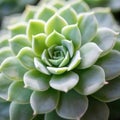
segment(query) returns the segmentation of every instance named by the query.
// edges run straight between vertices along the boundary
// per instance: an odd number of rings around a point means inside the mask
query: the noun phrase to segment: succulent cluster
[[[64,120],[68,119],[73,120],[92,120],[96,118],[99,120],[108,120],[109,114],[109,109],[106,104],[106,102],[111,102],[120,98],[120,77],[119,79],[120,71],[120,49],[119,47],[120,43],[118,30],[118,26],[112,21],[114,21],[110,14],[107,16],[105,15],[108,10],[104,11],[101,9],[91,11],[86,3],[80,0],[72,1],[64,1],[58,2],[52,1],[42,2],[36,6],[28,6],[23,15],[21,16],[23,20],[11,26],[9,26],[10,36],[8,37],[1,38],[0,45],[0,97],[5,100],[11,102],[9,110],[10,116],[10,120],[14,120],[18,117],[19,120],[34,120],[36,116],[40,114],[40,119],[51,120]],[[111,21],[104,25],[106,17],[110,17]],[[43,119],[41,113],[45,115]],[[96,116],[94,113],[96,110]]]

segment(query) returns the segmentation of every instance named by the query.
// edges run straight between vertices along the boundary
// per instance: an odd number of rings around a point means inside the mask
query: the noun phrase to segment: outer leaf
[[[43,6],[43,7],[39,9],[36,15],[36,18],[39,19],[46,21],[47,21],[54,15],[56,11],[55,8],[54,8],[50,6],[49,7],[47,6]]]
[[[44,31],[45,23],[43,21],[39,20],[30,20],[28,24],[27,31],[27,35],[29,40],[32,40],[32,36],[37,34],[44,33]]]
[[[20,104],[13,102],[12,102],[10,106],[10,120],[16,120],[17,117],[17,120],[28,120],[32,119],[33,115],[32,114],[33,112],[29,104]]]
[[[106,80],[110,80],[120,75],[120,52],[114,50],[107,55],[98,60],[97,64],[103,68],[105,72],[105,74]]]
[[[60,45],[62,40],[64,40],[65,39],[63,35],[59,33],[54,30],[47,38],[45,42],[48,47],[49,47],[55,44]]]
[[[75,86],[78,82],[79,81],[79,77],[76,73],[72,72],[68,72],[63,74],[58,76],[59,75],[53,75],[50,81],[50,86],[55,89],[61,91],[67,92],[74,87],[75,87]]]
[[[24,47],[31,47],[31,45],[30,41],[28,41],[26,36],[24,35],[18,35],[16,36],[11,39],[10,38],[10,43],[12,50],[15,55],[17,55],[21,48],[22,49]]]
[[[110,29],[106,28],[102,28],[98,29],[98,31],[96,37],[95,36],[94,41],[103,51],[101,55],[102,56],[106,55],[111,49],[112,51],[113,46],[114,47],[117,37],[117,33],[116,33]]]
[[[34,68],[34,59],[35,55],[31,48],[27,47],[25,47],[21,49],[18,54],[17,57],[23,66],[30,69],[30,68]]]
[[[14,101],[18,103],[23,104],[29,103],[30,98],[32,91],[28,89],[24,88],[24,84],[23,81],[16,81],[12,83],[9,88],[8,93],[8,100],[10,101]]]
[[[120,53],[120,40],[117,40],[115,45],[114,48],[114,49],[119,51]]]
[[[10,35],[4,35],[4,32],[3,30],[3,34],[2,32],[0,32],[0,36],[1,34],[4,36],[1,37],[0,44],[0,49],[4,47],[8,47],[9,45],[9,40],[8,42],[9,36]]]
[[[69,71],[77,67],[79,64],[81,60],[80,52],[78,51],[76,51],[69,65],[68,66],[68,71]]]
[[[10,26],[9,27],[9,28],[11,32],[12,37],[16,35],[22,34],[26,34],[26,28],[27,24],[25,23],[17,23],[17,24]]]
[[[68,40],[72,40],[73,44],[75,49],[79,49],[81,44],[81,34],[79,29],[77,25],[76,24],[74,25],[70,25],[66,26],[62,29],[62,33]]]
[[[54,111],[51,112],[46,114],[45,116],[45,120],[67,120],[69,119],[64,119],[57,115],[58,114]]]
[[[47,67],[43,64],[41,60],[37,58],[34,58],[34,64],[36,69],[42,73],[49,75],[50,75],[50,73],[47,69]]]
[[[94,120],[108,120],[109,114],[109,109],[105,103],[101,102],[98,101],[94,99],[90,99],[89,102],[89,106],[87,111],[83,117],[82,116],[81,120],[91,120],[89,119]]]
[[[110,82],[94,94],[93,93],[93,97],[94,97],[99,100],[103,102],[110,102],[120,99],[120,91],[119,93],[120,89],[120,77],[114,79],[110,81],[108,81]]]
[[[83,1],[81,0],[77,1],[74,1],[71,5],[73,8],[78,14],[84,12],[88,11],[89,9],[88,5]]]
[[[49,88],[49,84],[50,76],[43,74],[38,71],[34,70],[29,70],[31,71],[26,72],[24,76],[25,89],[26,87],[36,91],[44,91],[48,89]]]
[[[42,33],[40,34],[39,34],[33,37],[32,44],[32,48],[35,53],[39,56],[41,56],[41,55],[43,51],[46,47],[45,43],[46,37],[46,35]]]
[[[90,42],[88,43],[87,43],[80,48],[81,58],[81,62],[79,66],[80,69],[84,69],[89,67],[93,65],[97,60],[102,52],[102,51],[95,43],[91,42]]]
[[[91,12],[92,13],[88,13],[80,14],[78,22],[78,26],[80,30],[82,37],[82,44],[84,44],[90,41],[95,37],[97,30],[97,22],[95,18],[93,13]]]
[[[86,111],[88,106],[88,101],[86,97],[79,94],[74,91],[70,91],[67,93],[63,93],[61,94],[61,98],[59,104],[57,108],[57,111],[58,115],[62,117],[62,118],[69,119],[77,119],[81,118]]]
[[[0,64],[8,57],[13,56],[13,54],[10,48],[8,47],[2,47],[4,48],[0,48]]]
[[[2,73],[0,73],[0,97],[3,99],[7,100],[8,96],[8,90],[9,86],[13,81],[9,79]]]
[[[7,102],[0,102],[0,119],[3,120],[9,120],[9,104],[11,103]]]
[[[105,82],[105,74],[102,68],[98,66],[92,66],[91,68],[84,70],[79,73],[78,73],[80,78],[79,82],[75,88],[76,91],[81,94],[85,95],[89,95],[95,92],[100,89],[100,88],[104,86]]]
[[[60,16],[61,16],[66,20],[68,24],[75,24],[77,21],[77,15],[73,8],[69,7],[64,7],[66,8],[61,9],[60,14],[59,12]]]
[[[47,67],[47,69],[48,69],[50,73],[54,74],[59,75],[67,71],[68,68],[66,67],[57,68],[55,67]]]
[[[49,91],[41,92],[33,92],[33,93],[30,100],[31,105],[34,111],[34,114],[41,114],[49,112],[56,108],[56,107],[58,103],[59,95],[58,91],[55,91],[51,89],[47,90]]]
[[[48,34],[52,33],[54,30],[60,33],[62,28],[67,25],[67,22],[60,16],[56,14],[50,18],[47,23],[45,27],[45,32]],[[58,26],[58,24],[59,24],[59,25]]]
[[[21,65],[15,57],[9,57],[5,60],[4,61],[1,65],[1,69],[0,67],[1,70],[6,76],[7,77],[10,79],[17,80],[21,80],[22,79],[24,74],[26,71],[26,69],[21,66]]]

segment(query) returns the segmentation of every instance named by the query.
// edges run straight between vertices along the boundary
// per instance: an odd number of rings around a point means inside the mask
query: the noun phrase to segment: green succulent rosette
[[[116,24],[110,13],[101,9],[91,11],[85,2],[79,0],[75,1],[71,1],[65,2],[66,1],[57,2],[53,1],[48,3],[44,2],[34,7],[32,6],[26,9],[23,15],[23,21],[9,27],[11,34],[1,39],[0,44],[0,97],[3,99],[11,102],[10,107],[10,120],[30,120],[36,120],[36,115],[41,115],[37,118],[43,120],[91,120],[95,119],[102,120],[108,120],[109,114],[109,109],[106,103],[120,99],[120,77],[119,79],[120,71],[120,51],[119,47],[120,43],[119,38],[119,28]],[[104,25],[105,21],[104,20],[108,17],[111,21]],[[103,22],[100,21],[101,18],[104,18]],[[94,111],[96,111],[96,115],[94,115]],[[43,119],[42,114],[45,115]]]

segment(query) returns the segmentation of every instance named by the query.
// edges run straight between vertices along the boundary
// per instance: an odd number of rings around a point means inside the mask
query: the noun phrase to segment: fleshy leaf
[[[34,64],[36,69],[42,73],[47,74],[45,75],[50,75],[50,73],[47,69],[47,67],[43,64],[41,60],[37,58],[34,58]]]
[[[0,49],[4,47],[8,47],[9,45],[9,40],[8,42],[9,37],[5,35],[4,37],[4,34],[2,38],[1,36],[0,45]],[[1,32],[0,36],[2,34]]]
[[[10,85],[10,86],[8,90],[8,101],[14,101],[18,103],[23,104],[29,103],[30,98],[32,91],[28,89],[24,88],[24,84],[23,81],[16,81],[14,82]]]
[[[13,81],[9,79],[2,73],[0,73],[0,98],[7,100],[8,96],[8,90],[9,86]]]
[[[105,73],[106,80],[110,80],[120,75],[120,52],[119,52],[115,50],[112,51],[108,54],[97,61],[97,64],[103,68]]]
[[[32,40],[32,36],[37,34],[44,33],[44,31],[45,23],[41,20],[30,20],[28,24],[27,31],[27,35],[29,40]]]
[[[50,81],[50,86],[55,89],[59,91],[67,92],[71,89],[75,87],[75,86],[78,82],[79,81],[79,77],[76,73],[69,71],[71,72],[68,72],[58,76],[59,75],[53,75]]]
[[[45,49],[42,54],[41,57],[42,62],[49,66],[52,66],[48,59],[49,59],[49,55],[47,50]]]
[[[62,67],[68,64],[69,60],[70,60],[69,53],[67,52],[64,59],[63,60],[59,66],[60,67]]]
[[[74,47],[72,41],[64,40],[62,40],[62,45],[67,48],[68,52],[69,50],[70,57],[72,57],[74,53]]]
[[[28,120],[32,119],[33,115],[32,116],[33,112],[29,104],[20,104],[13,102],[12,102],[10,106],[10,120],[16,120],[17,117],[17,120]]]
[[[79,29],[77,25],[76,24],[74,25],[69,25],[65,26],[62,30],[62,33],[67,39],[72,41],[75,49],[79,49],[81,44],[81,34]]]
[[[45,116],[45,120],[67,120],[69,119],[64,119],[57,115],[56,111],[52,111],[52,112],[46,114]]]
[[[13,56],[13,54],[10,48],[8,47],[2,47],[4,48],[0,48],[0,64],[8,57]]]
[[[27,24],[25,23],[17,23],[17,24],[10,26],[9,25],[9,29],[11,32],[12,37],[16,35],[22,34],[26,34],[26,30]]]
[[[57,108],[57,112],[60,117],[67,119],[79,119],[83,116],[86,111],[88,106],[88,102],[87,97],[83,96],[79,94],[74,91],[70,91],[67,93],[63,93],[61,94],[61,98],[59,102],[59,104]]]
[[[68,66],[68,71],[72,70],[73,69],[79,65],[81,60],[80,52],[78,51],[76,51],[69,65]]]
[[[78,68],[83,69],[87,68],[93,65],[97,60],[100,56],[102,52],[102,51],[95,43],[91,42],[90,42],[88,43],[87,43],[80,48],[81,58],[81,62]]]
[[[80,14],[78,21],[78,26],[80,30],[82,38],[82,42],[81,40],[82,44],[84,44],[91,41],[95,36],[97,31],[97,21],[95,17],[93,12],[88,13]]]
[[[36,15],[36,18],[39,19],[46,21],[47,21],[54,15],[56,11],[55,8],[54,8],[50,6],[49,7],[47,6],[43,6],[43,7],[39,9]]]
[[[64,2],[60,1],[54,1],[52,5],[56,8],[59,9],[63,7],[64,6]]]
[[[31,48],[27,47],[25,47],[21,49],[18,54],[17,57],[23,66],[30,69],[30,68],[34,68],[34,59],[35,55]]]
[[[57,91],[55,91],[51,89],[47,90],[49,91],[40,92],[36,92],[36,91],[32,93],[30,101],[32,109],[34,110],[34,114],[41,114],[45,113],[50,112],[55,109],[58,103],[59,96],[59,92]]]
[[[3,120],[9,120],[10,119],[9,116],[9,107],[10,103],[8,102],[1,102],[0,100],[0,119]]]
[[[108,120],[109,116],[109,109],[105,103],[101,102],[98,101],[94,99],[90,99],[89,102],[89,106],[87,112],[85,114],[80,120],[91,120],[89,119],[94,120]]]
[[[47,69],[48,69],[50,73],[54,74],[59,75],[67,71],[68,68],[66,67],[57,68],[55,67],[47,67]]]
[[[77,15],[73,8],[69,7],[64,7],[66,8],[61,9],[60,14],[59,12],[60,16],[61,16],[66,20],[68,24],[75,24],[77,21]]]
[[[81,0],[77,1],[75,1],[71,4],[71,8],[72,6],[73,8],[78,14],[83,12],[87,12],[89,9],[88,5],[83,1]]]
[[[114,49],[119,51],[120,53],[120,40],[117,40],[115,45],[114,48]]]
[[[80,80],[79,81],[79,82],[75,88],[76,91],[81,94],[85,95],[89,95],[95,92],[101,88],[105,85],[105,74],[102,68],[98,66],[94,66],[96,65],[92,66],[92,67],[79,72],[78,72]]]
[[[29,88],[36,91],[44,91],[48,89],[49,88],[49,84],[50,76],[43,74],[36,70],[31,70],[27,72],[26,72],[24,76],[24,78],[25,88]]]
[[[93,93],[93,97],[94,97],[99,100],[103,102],[112,102],[116,100],[120,99],[120,77],[118,77],[108,82],[108,84],[107,84],[102,88],[94,94]]]
[[[1,65],[1,69],[0,67],[1,70],[6,76],[7,77],[10,79],[15,80],[21,80],[22,79],[24,74],[26,71],[26,69],[22,67],[18,60],[14,57],[8,57],[8,59],[7,57]]]
[[[45,43],[46,37],[46,35],[42,33],[40,34],[39,34],[33,37],[32,44],[32,48],[35,53],[39,56],[41,56],[41,55],[43,51],[46,47]]]
[[[117,33],[116,33],[110,29],[108,28],[100,28],[100,30],[99,28],[95,38],[94,37],[94,41],[103,51],[101,55],[102,56],[106,55],[111,49],[112,51],[112,49],[114,46],[117,39]]]
[[[55,44],[60,45],[62,40],[64,40],[65,39],[63,35],[54,30],[47,38],[45,42],[48,47],[49,47]]]
[[[61,33],[62,28],[67,25],[67,22],[60,16],[56,14],[50,18],[47,23],[45,27],[45,32],[48,34],[52,33],[54,30],[60,33]]]
[[[15,55],[17,55],[21,48],[22,49],[24,47],[28,47],[26,46],[31,47],[31,45],[30,41],[28,41],[26,36],[24,35],[18,35],[16,36],[11,39],[10,38],[10,43],[12,50]]]

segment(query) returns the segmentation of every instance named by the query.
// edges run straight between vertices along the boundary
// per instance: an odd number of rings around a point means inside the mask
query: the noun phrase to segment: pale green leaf
[[[68,66],[68,71],[69,71],[75,68],[79,65],[81,60],[81,56],[79,51],[76,51],[74,54],[73,59],[72,57],[71,61]]]
[[[89,101],[89,106],[87,111],[84,115],[80,120],[91,120],[89,119],[94,120],[108,120],[109,116],[109,109],[107,105],[105,103],[101,102],[98,101],[92,98],[90,98]]]
[[[116,42],[117,38],[117,33],[116,33],[112,30],[108,28],[102,28],[98,29],[96,36],[93,41],[94,42],[100,47],[103,51],[101,55],[102,56],[103,56],[110,52],[114,46]]]
[[[81,62],[78,68],[83,69],[87,68],[91,66],[97,61],[100,56],[102,52],[102,51],[95,43],[91,42],[90,42],[88,43],[87,43],[80,48],[81,58]]]
[[[13,81],[9,79],[2,73],[0,73],[0,98],[7,100],[8,96],[8,90],[9,86]]]
[[[61,33],[62,28],[67,25],[67,22],[60,16],[56,14],[50,18],[46,24],[45,28],[45,32],[48,34],[52,33],[54,30],[60,33]]]
[[[16,35],[16,36],[10,39],[10,45],[14,54],[17,55],[20,50],[24,47],[31,47],[31,45],[30,41],[28,41],[26,36],[24,35]]]
[[[49,88],[49,84],[50,76],[43,74],[36,70],[31,70],[27,72],[26,72],[24,76],[24,78],[25,88],[29,88],[36,91],[44,91],[48,89]]]
[[[75,24],[73,25],[69,25],[65,26],[62,30],[62,33],[67,39],[72,41],[75,49],[79,49],[81,44],[81,34],[79,29],[77,25]]]
[[[6,76],[7,77],[10,79],[15,80],[21,80],[22,79],[24,74],[26,71],[26,69],[22,67],[18,60],[14,57],[8,57],[8,58],[4,60],[4,61],[1,65],[1,69],[0,67],[2,73],[3,72]]]
[[[8,101],[14,101],[21,104],[26,104],[30,102],[30,98],[32,91],[28,89],[24,88],[24,84],[23,81],[16,81],[14,82],[10,85],[10,86],[8,90]]]
[[[108,84],[107,84],[102,88],[94,94],[93,93],[93,97],[94,97],[99,100],[103,102],[112,102],[116,100],[120,99],[120,77],[118,77],[108,82]]]
[[[33,112],[31,106],[28,104],[20,104],[13,102],[12,102],[10,106],[10,120],[16,120],[17,117],[17,120],[31,120],[33,116]]]
[[[88,102],[87,97],[83,96],[79,94],[74,91],[70,91],[67,93],[63,93],[61,94],[61,98],[59,102],[59,105],[57,107],[57,111],[58,115],[62,117],[62,118],[69,119],[79,119],[83,116],[86,111],[88,106]]]
[[[67,92],[71,89],[75,87],[75,86],[78,82],[79,81],[79,77],[76,73],[69,71],[71,72],[68,72],[58,76],[59,75],[53,75],[50,81],[50,86],[55,89],[59,91]]]
[[[35,36],[33,36],[32,44],[32,48],[35,53],[39,56],[40,56],[46,47],[45,43],[46,37],[47,36],[43,33],[39,34]]]
[[[18,54],[17,57],[23,66],[29,69],[32,68],[34,68],[34,59],[35,55],[31,48],[27,47],[25,47],[21,49]]]
[[[67,71],[68,68],[66,67],[57,68],[55,67],[47,67],[48,71],[52,74],[54,74],[58,75],[62,74]]]
[[[56,44],[59,45],[62,43],[60,42],[66,38],[61,34],[54,30],[47,38],[45,42],[48,47],[49,47]]]
[[[89,12],[91,13],[86,13],[80,14],[78,21],[78,26],[80,30],[82,38],[82,42],[81,40],[82,44],[88,43],[86,42],[92,41],[96,34],[97,30],[97,21],[95,17],[93,12]]]
[[[89,95],[95,92],[101,88],[105,85],[105,75],[104,71],[101,67],[97,66],[93,65],[95,66],[92,66],[92,67],[79,72],[78,72],[80,80],[79,81],[79,82],[75,88],[76,91],[81,94],[85,95]]]
[[[41,114],[50,112],[55,109],[58,103],[59,96],[59,92],[57,91],[55,91],[51,89],[47,90],[49,91],[40,92],[36,92],[36,91],[32,93],[30,101],[32,109],[34,110],[34,114]]]
[[[45,75],[50,75],[50,73],[47,69],[47,67],[43,64],[45,63],[41,63],[43,62],[39,59],[35,57],[34,60],[34,64],[36,69],[42,73],[47,74]]]
[[[106,80],[110,80],[120,75],[120,52],[119,52],[115,50],[112,51],[108,54],[97,61],[97,64],[103,68],[105,73]]]
[[[66,20],[68,24],[76,24],[77,22],[77,15],[73,8],[69,7],[67,7],[65,6],[64,8],[60,9],[60,14],[59,12],[60,16],[61,16]]]
[[[74,51],[74,49],[73,42],[68,40],[62,40],[62,44],[66,49],[67,47],[68,52],[69,50],[70,57],[73,57]]]
[[[44,29],[45,25],[44,21],[40,20],[30,20],[27,27],[27,35],[29,40],[32,40],[32,36],[35,35],[42,33],[44,33]]]
[[[35,18],[42,20],[47,21],[55,14],[56,10],[56,9],[50,6],[44,6],[38,10],[36,15]]]

